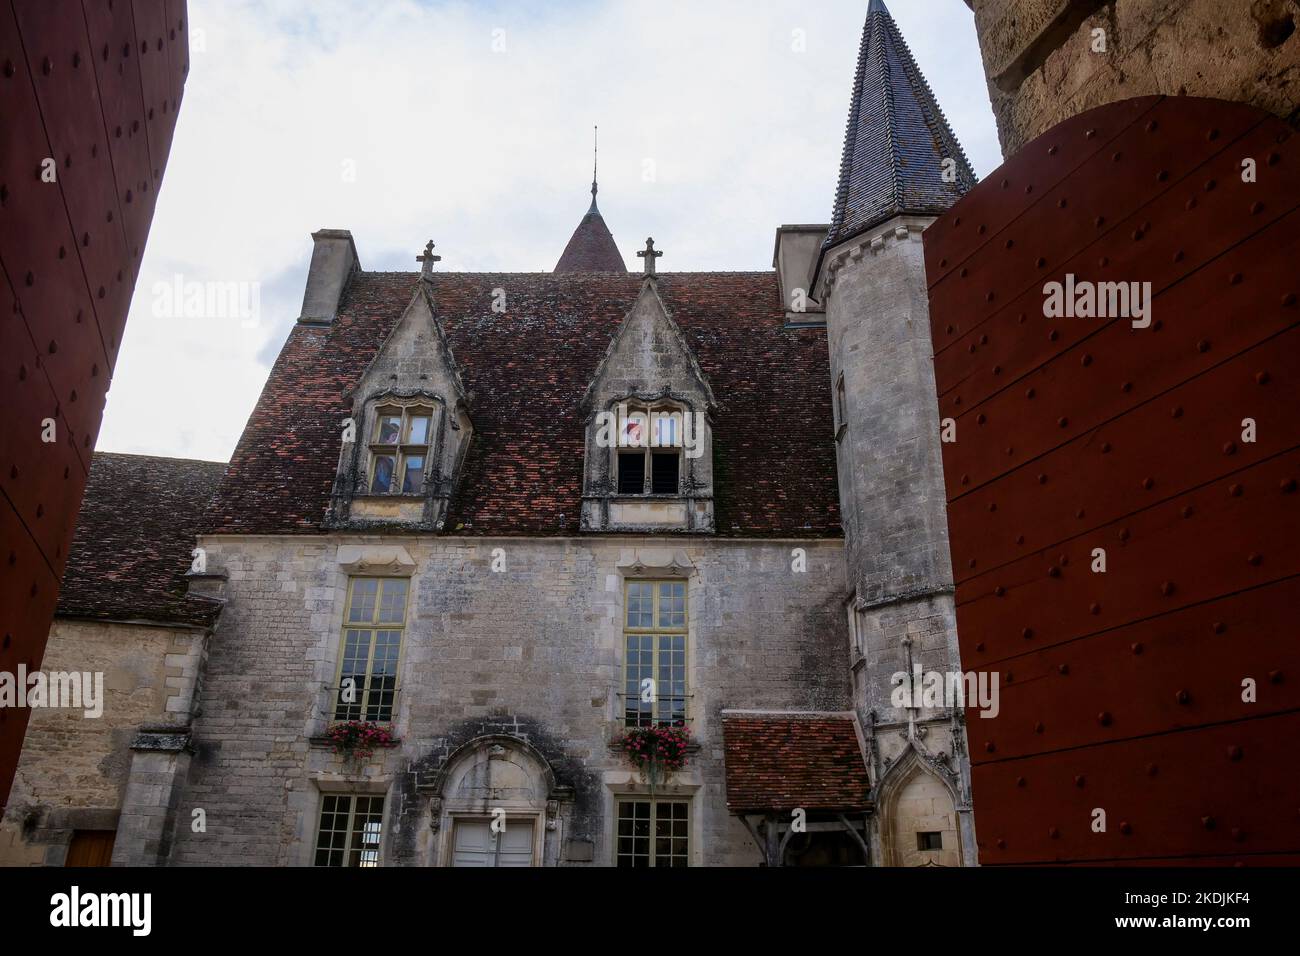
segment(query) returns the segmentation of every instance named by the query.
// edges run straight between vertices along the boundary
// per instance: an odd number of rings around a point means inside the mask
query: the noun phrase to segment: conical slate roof
[[[974,173],[883,1],[871,0],[862,36],[830,231],[824,245],[825,249],[899,214],[941,214],[977,183]],[[950,178],[956,181],[944,182],[944,159],[952,159]]]
[[[591,206],[575,230],[554,269],[555,273],[627,272],[626,265],[597,207],[594,197]]]

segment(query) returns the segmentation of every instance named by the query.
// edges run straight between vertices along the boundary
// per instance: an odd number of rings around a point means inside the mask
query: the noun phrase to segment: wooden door
[[[108,867],[111,863],[111,857],[115,839],[115,831],[77,830],[73,835],[65,860],[65,867]]]
[[[456,822],[453,837],[453,867],[531,867],[533,860],[533,825],[531,820],[520,818],[508,819],[504,833],[493,833],[489,820],[461,820]]]

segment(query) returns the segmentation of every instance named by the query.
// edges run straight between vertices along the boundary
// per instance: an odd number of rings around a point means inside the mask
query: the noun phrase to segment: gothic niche
[[[960,827],[954,801],[953,780],[945,780],[936,770],[942,768],[940,764],[922,760],[915,749],[910,749],[887,770],[881,788],[881,836],[886,866],[962,866]]]
[[[714,531],[711,420],[714,407],[712,392],[685,338],[664,307],[653,280],[648,280],[610,345],[584,397],[586,436],[582,528],[588,531]]]
[[[340,424],[342,445],[327,523],[332,528],[374,528],[397,525],[405,529],[440,530],[455,481],[473,429],[464,390],[448,344],[436,317],[428,290],[422,285],[353,391],[352,416]]]

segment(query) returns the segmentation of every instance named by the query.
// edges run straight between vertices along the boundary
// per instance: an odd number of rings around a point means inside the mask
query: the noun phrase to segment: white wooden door
[[[453,867],[490,867],[494,865],[495,851],[495,842],[491,836],[489,821],[456,821],[454,834]]]
[[[507,819],[507,826],[504,832],[497,835],[498,849],[496,866],[501,867],[530,867],[533,863],[533,837],[534,829],[532,819]]]
[[[461,820],[456,822],[453,837],[453,867],[527,867],[533,864],[533,822],[525,818],[507,818],[505,831],[499,834],[492,832],[489,820]]]

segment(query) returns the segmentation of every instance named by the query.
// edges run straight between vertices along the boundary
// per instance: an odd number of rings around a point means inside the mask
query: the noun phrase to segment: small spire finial
[[[441,260],[442,257],[433,253],[434,245],[433,241],[429,240],[426,245],[423,254],[416,257],[416,261],[420,262],[422,266],[421,270],[422,276],[427,276],[432,275],[432,268],[434,263]]]
[[[647,277],[656,275],[655,260],[663,255],[663,252],[655,250],[654,245],[654,241],[652,237],[647,237],[645,250],[637,251],[637,256],[644,259],[644,273]]]
[[[593,127],[593,179],[591,188],[592,200],[592,210],[596,210],[596,197],[598,188],[597,183],[598,140],[598,125]]]

